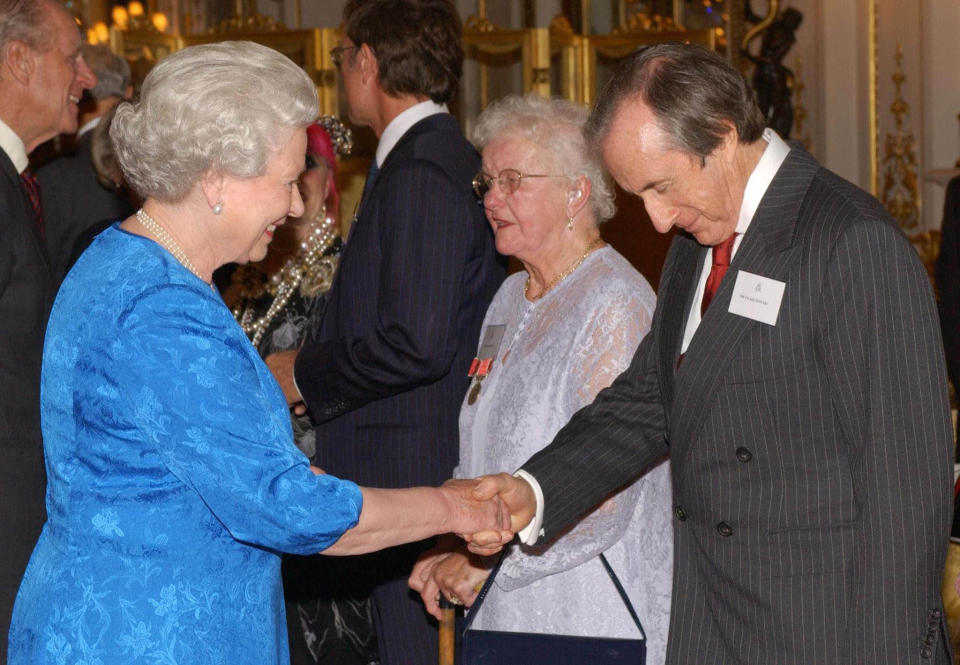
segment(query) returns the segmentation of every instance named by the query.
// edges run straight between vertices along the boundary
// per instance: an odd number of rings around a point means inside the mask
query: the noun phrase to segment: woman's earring
[[[223,205],[221,201],[218,201],[212,208],[213,214],[217,215],[221,214],[223,210]]]
[[[568,219],[567,228],[572,231],[574,227],[574,220],[572,216],[571,215]]]

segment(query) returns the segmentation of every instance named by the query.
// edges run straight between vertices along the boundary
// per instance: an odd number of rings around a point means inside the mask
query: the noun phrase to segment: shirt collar
[[[767,142],[767,146],[748,180],[744,193],[736,229],[737,234],[745,234],[762,199],[770,184],[790,151],[790,147],[770,128],[764,130],[762,138]]]
[[[18,173],[22,173],[28,166],[29,162],[25,146],[22,140],[7,124],[0,120],[0,147],[10,159]]]
[[[382,134],[376,152],[376,161],[378,166],[382,166],[389,154],[406,132],[419,121],[432,115],[449,112],[446,104],[437,104],[431,100],[427,100],[409,107],[399,114],[387,125]]]
[[[76,135],[78,139],[86,133],[92,130],[97,127],[101,120],[103,116],[97,116],[86,123],[78,130]]]

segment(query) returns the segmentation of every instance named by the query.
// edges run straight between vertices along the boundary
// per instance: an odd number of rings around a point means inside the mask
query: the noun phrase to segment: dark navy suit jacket
[[[361,204],[360,215],[352,226],[321,322],[299,353],[295,371],[296,381],[313,419],[318,423],[316,463],[330,473],[367,485],[393,487],[440,483],[450,477],[458,457],[458,413],[468,382],[467,373],[476,349],[484,312],[504,276],[496,256],[491,230],[470,184],[481,163],[478,154],[463,136],[453,116],[440,113],[421,120],[404,135],[389,154]]]
[[[0,149],[0,457],[3,461],[0,465],[0,662],[5,662],[9,622],[16,591],[45,519],[44,501],[46,481],[40,427],[39,400],[40,369],[45,327],[53,294],[49,264],[27,196],[14,165],[5,153]]]
[[[95,235],[114,222],[124,219],[135,211],[131,203],[105,187],[98,180],[92,158],[92,146],[93,130],[81,136],[75,149],[57,157],[37,170],[37,176],[40,181],[46,232],[46,243],[56,283],[60,282],[73,264]]]

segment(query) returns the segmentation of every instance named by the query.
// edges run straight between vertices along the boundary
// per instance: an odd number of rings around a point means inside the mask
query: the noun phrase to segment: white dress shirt
[[[767,142],[767,146],[747,182],[744,192],[736,228],[737,237],[732,250],[731,260],[736,253],[759,205],[770,184],[790,151],[790,147],[770,128],[764,130],[762,138]],[[527,481],[533,489],[537,504],[536,514],[529,524],[519,532],[520,541],[528,545],[534,545],[542,534],[544,502],[543,492],[537,480],[529,473],[520,468],[515,475]],[[681,353],[685,353],[701,321],[700,303],[712,263],[706,260],[705,254],[697,289],[688,316],[682,346]]]
[[[93,118],[86,123],[81,127],[79,129],[76,134],[76,138],[78,139],[98,126],[103,116],[98,116]]]
[[[441,113],[449,113],[446,104],[437,104],[430,100],[416,104],[406,109],[395,117],[385,128],[381,135],[376,152],[375,157],[378,167],[383,165],[388,155],[407,131],[418,122],[430,116]]]
[[[22,139],[6,124],[0,119],[0,148],[9,157],[18,173],[22,173],[27,167],[29,162],[25,146]]]

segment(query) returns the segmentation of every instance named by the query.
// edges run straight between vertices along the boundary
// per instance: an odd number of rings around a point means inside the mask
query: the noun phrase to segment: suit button
[[[750,462],[753,456],[750,450],[744,447],[738,447],[735,454],[736,454],[737,459],[741,462],[745,463]]]
[[[680,504],[675,507],[675,515],[679,521],[684,521],[687,519],[687,515],[684,509]]]
[[[932,649],[928,646],[926,646],[921,649],[920,656],[925,659],[930,659],[932,656]]]
[[[716,529],[719,534],[724,537],[730,537],[733,533],[733,529],[728,523],[724,522],[717,523]]]
[[[936,640],[935,636],[932,634],[928,634],[925,639],[924,641],[927,646],[932,646]]]
[[[935,609],[931,612],[931,616],[935,619],[940,619],[941,615],[941,611],[939,609]]]

